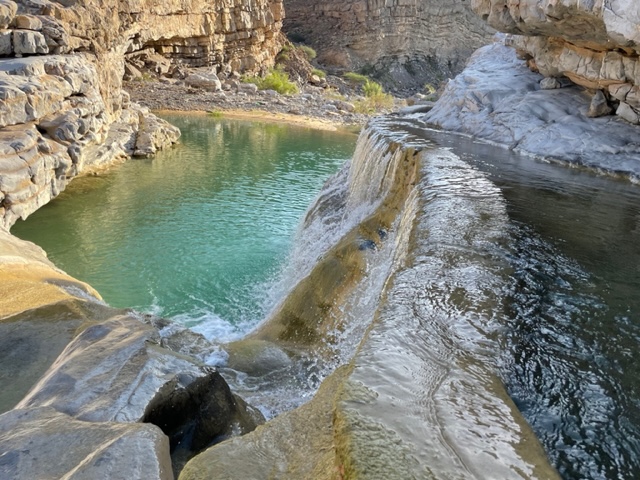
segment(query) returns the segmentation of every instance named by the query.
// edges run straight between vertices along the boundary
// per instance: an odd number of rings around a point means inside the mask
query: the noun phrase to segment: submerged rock
[[[160,480],[170,480],[174,478],[172,473],[168,439],[156,426],[147,424],[93,423],[76,420],[51,408],[14,409],[0,416],[0,478],[6,480],[43,479],[48,478],[73,480],[107,478],[122,478]]]

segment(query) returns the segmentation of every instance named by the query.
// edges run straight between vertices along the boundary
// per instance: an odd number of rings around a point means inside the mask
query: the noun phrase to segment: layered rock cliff
[[[200,0],[157,2],[112,0],[105,2],[0,0],[0,99],[0,202],[0,226],[8,228],[19,218],[24,218],[58,194],[72,177],[129,156],[153,154],[159,147],[176,142],[179,131],[129,101],[122,87],[126,56],[142,50],[191,66],[210,66],[223,71],[257,71],[271,66],[281,43],[279,35],[283,13],[281,0],[234,0],[215,2]]]
[[[632,0],[566,0],[560,1],[544,0],[509,1],[503,0],[473,0],[472,8],[495,29],[515,35],[512,42],[521,55],[528,59],[529,66],[546,77],[567,77],[574,83],[593,90],[600,90],[617,114],[631,123],[640,124],[640,3]],[[593,115],[608,113],[606,108],[592,111]],[[547,87],[561,83],[546,82]]]
[[[317,49],[319,62],[327,67],[346,70],[358,70],[379,75],[386,74],[383,78],[390,87],[421,86],[426,82],[438,82],[458,73],[471,53],[489,40],[492,30],[474,15],[465,0],[453,0],[445,2],[430,0],[395,0],[391,1],[369,0],[324,0],[317,2],[308,2],[301,0],[284,0],[287,14],[284,24],[284,29],[292,40],[306,43]]]

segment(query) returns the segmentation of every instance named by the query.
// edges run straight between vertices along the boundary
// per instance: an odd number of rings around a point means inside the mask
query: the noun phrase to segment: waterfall
[[[320,405],[332,394],[331,426],[337,464],[342,465],[345,478],[558,478],[535,437],[509,397],[496,373],[500,354],[501,332],[508,320],[503,313],[510,282],[509,221],[502,192],[485,175],[449,151],[411,133],[390,118],[373,121],[361,135],[352,161],[329,181],[307,213],[280,287],[283,298],[247,341],[270,354],[259,358],[269,359],[282,354],[292,360],[267,375],[289,383],[289,394],[294,378],[303,379],[296,388],[307,389],[288,409],[310,399],[324,379]],[[255,383],[256,397],[241,391],[251,401],[266,401],[268,385]],[[270,435],[290,435],[288,419],[284,431],[277,420]],[[269,447],[278,450],[278,441]]]

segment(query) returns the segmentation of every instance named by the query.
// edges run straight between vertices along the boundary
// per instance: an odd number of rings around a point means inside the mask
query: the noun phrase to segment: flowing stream
[[[305,323],[304,335],[296,337],[297,347],[320,357],[323,364],[304,367],[318,378],[305,384],[309,395],[333,367],[350,361],[357,349],[354,378],[364,385],[376,384],[377,397],[365,409],[379,410],[400,440],[418,445],[416,471],[467,472],[478,462],[474,427],[489,423],[510,432],[506,413],[491,397],[500,397],[502,384],[535,432],[561,476],[567,479],[640,478],[640,379],[635,359],[640,341],[640,188],[627,182],[541,162],[460,137],[424,130],[416,121],[381,119],[360,139],[353,159],[320,189],[324,180],[352,154],[354,137],[282,126],[263,126],[178,115],[170,119],[183,129],[183,146],[149,161],[131,161],[106,176],[75,180],[67,194],[14,228],[12,233],[40,244],[60,267],[97,288],[112,304],[150,310],[172,317],[220,342],[238,339],[267,315],[254,336],[290,346],[292,326],[299,336],[303,318],[325,318],[318,326]],[[443,434],[463,466],[449,467],[422,442]],[[267,402],[247,375],[236,378],[251,402]],[[518,439],[495,435],[496,458]],[[290,237],[315,194],[291,249]],[[286,401],[279,411],[300,404]],[[287,387],[276,394],[293,394]]]

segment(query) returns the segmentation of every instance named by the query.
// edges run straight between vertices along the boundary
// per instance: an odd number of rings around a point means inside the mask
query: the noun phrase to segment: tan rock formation
[[[529,60],[530,67],[548,77],[567,77],[577,84],[587,88],[603,90],[621,117],[632,123],[639,123],[640,109],[640,64],[638,57],[640,50],[640,4],[632,0],[616,0],[608,2],[601,0],[582,1],[578,0],[529,0],[523,1],[501,0],[473,0],[472,8],[493,27],[498,30],[516,35],[511,43]]]
[[[256,71],[269,67],[280,48],[279,32],[283,15],[282,0],[235,0],[212,2],[201,0],[154,2],[139,0],[130,3],[113,0],[106,2],[1,0],[0,10],[0,56],[15,57],[0,60],[0,171],[0,226],[8,228],[19,218],[24,218],[62,191],[72,177],[132,155],[147,156],[177,140],[180,132],[129,101],[122,89],[125,55],[141,49],[169,64],[170,59],[194,66],[213,65],[220,70]]]
[[[321,64],[338,69],[390,72],[386,79],[391,87],[395,83],[399,86],[440,81],[459,72],[470,54],[489,40],[492,30],[473,15],[466,2],[458,0],[444,2],[432,0],[397,0],[384,2],[379,0],[324,0],[317,2],[298,0],[284,0],[287,14],[283,28],[293,40],[309,44],[318,51],[318,59]]]

